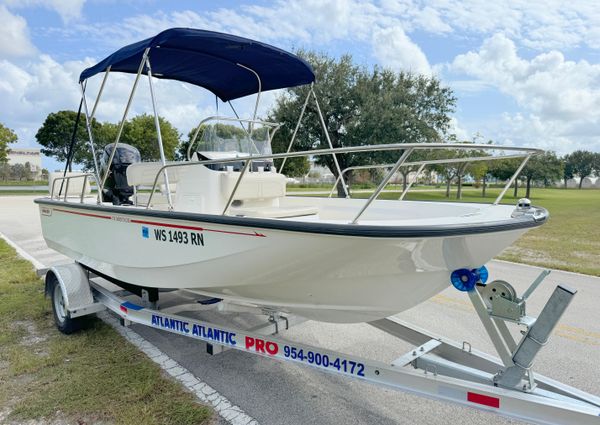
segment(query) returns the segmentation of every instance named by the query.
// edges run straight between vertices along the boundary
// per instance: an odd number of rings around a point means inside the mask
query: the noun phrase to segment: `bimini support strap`
[[[76,140],[77,126],[78,128],[82,107],[84,100],[82,96],[80,103],[77,114],[73,130],[65,165],[65,168],[63,173],[63,177],[65,177],[70,165],[71,165],[74,154],[74,148]],[[65,178],[61,182],[61,186],[59,190],[59,197],[61,195]]]

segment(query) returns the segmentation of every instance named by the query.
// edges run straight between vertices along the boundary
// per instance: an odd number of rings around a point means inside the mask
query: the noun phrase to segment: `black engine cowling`
[[[130,164],[141,162],[141,156],[137,148],[127,144],[119,143],[111,164],[107,164],[114,146],[114,142],[105,146],[102,152],[100,163],[101,176],[109,169],[109,175],[106,181],[102,196],[104,202],[111,202],[115,205],[132,204],[130,198],[134,192],[134,188],[127,183],[126,170]]]

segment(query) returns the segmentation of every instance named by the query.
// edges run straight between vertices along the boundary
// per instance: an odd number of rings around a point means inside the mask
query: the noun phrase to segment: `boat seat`
[[[311,206],[292,206],[280,207],[278,199],[284,197],[286,193],[286,176],[270,172],[252,172],[244,175],[235,193],[234,203],[229,209],[229,215],[263,218],[286,218],[313,215],[317,214],[318,208]],[[227,197],[231,194],[239,177],[240,173],[231,171],[221,174],[221,187],[223,195]]]
[[[256,207],[230,207],[229,211],[229,215],[236,216],[263,218],[288,218],[315,215],[318,213],[318,208],[313,206],[274,207],[266,207],[258,206]]]
[[[269,172],[249,172],[244,174],[240,183],[235,193],[234,200],[249,200],[279,198],[286,195],[286,177],[280,174]],[[229,171],[221,174],[221,189],[224,196],[228,198],[232,192],[240,176],[240,172]]]
[[[144,185],[151,186],[154,184],[155,177],[163,165],[161,162],[141,162],[137,163],[134,163],[128,166],[126,171],[127,181],[130,186]],[[167,170],[170,186],[171,187],[173,183],[177,183],[179,180],[180,172],[180,168],[172,168]],[[159,183],[164,182],[163,178],[159,178]],[[174,162],[167,162],[167,164],[171,164]]]

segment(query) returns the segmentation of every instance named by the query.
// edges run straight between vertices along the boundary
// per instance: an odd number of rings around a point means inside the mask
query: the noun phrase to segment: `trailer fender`
[[[49,297],[54,289],[54,285],[59,285],[65,302],[65,307],[70,318],[74,318],[91,314],[105,309],[104,305],[95,301],[89,284],[88,275],[87,271],[76,262],[71,264],[61,265],[52,267],[47,271],[45,279],[45,295]]]

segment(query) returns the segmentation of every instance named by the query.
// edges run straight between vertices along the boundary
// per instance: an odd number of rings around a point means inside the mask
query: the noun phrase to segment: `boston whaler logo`
[[[41,214],[45,216],[52,216],[52,209],[44,207],[43,206],[40,210]]]

